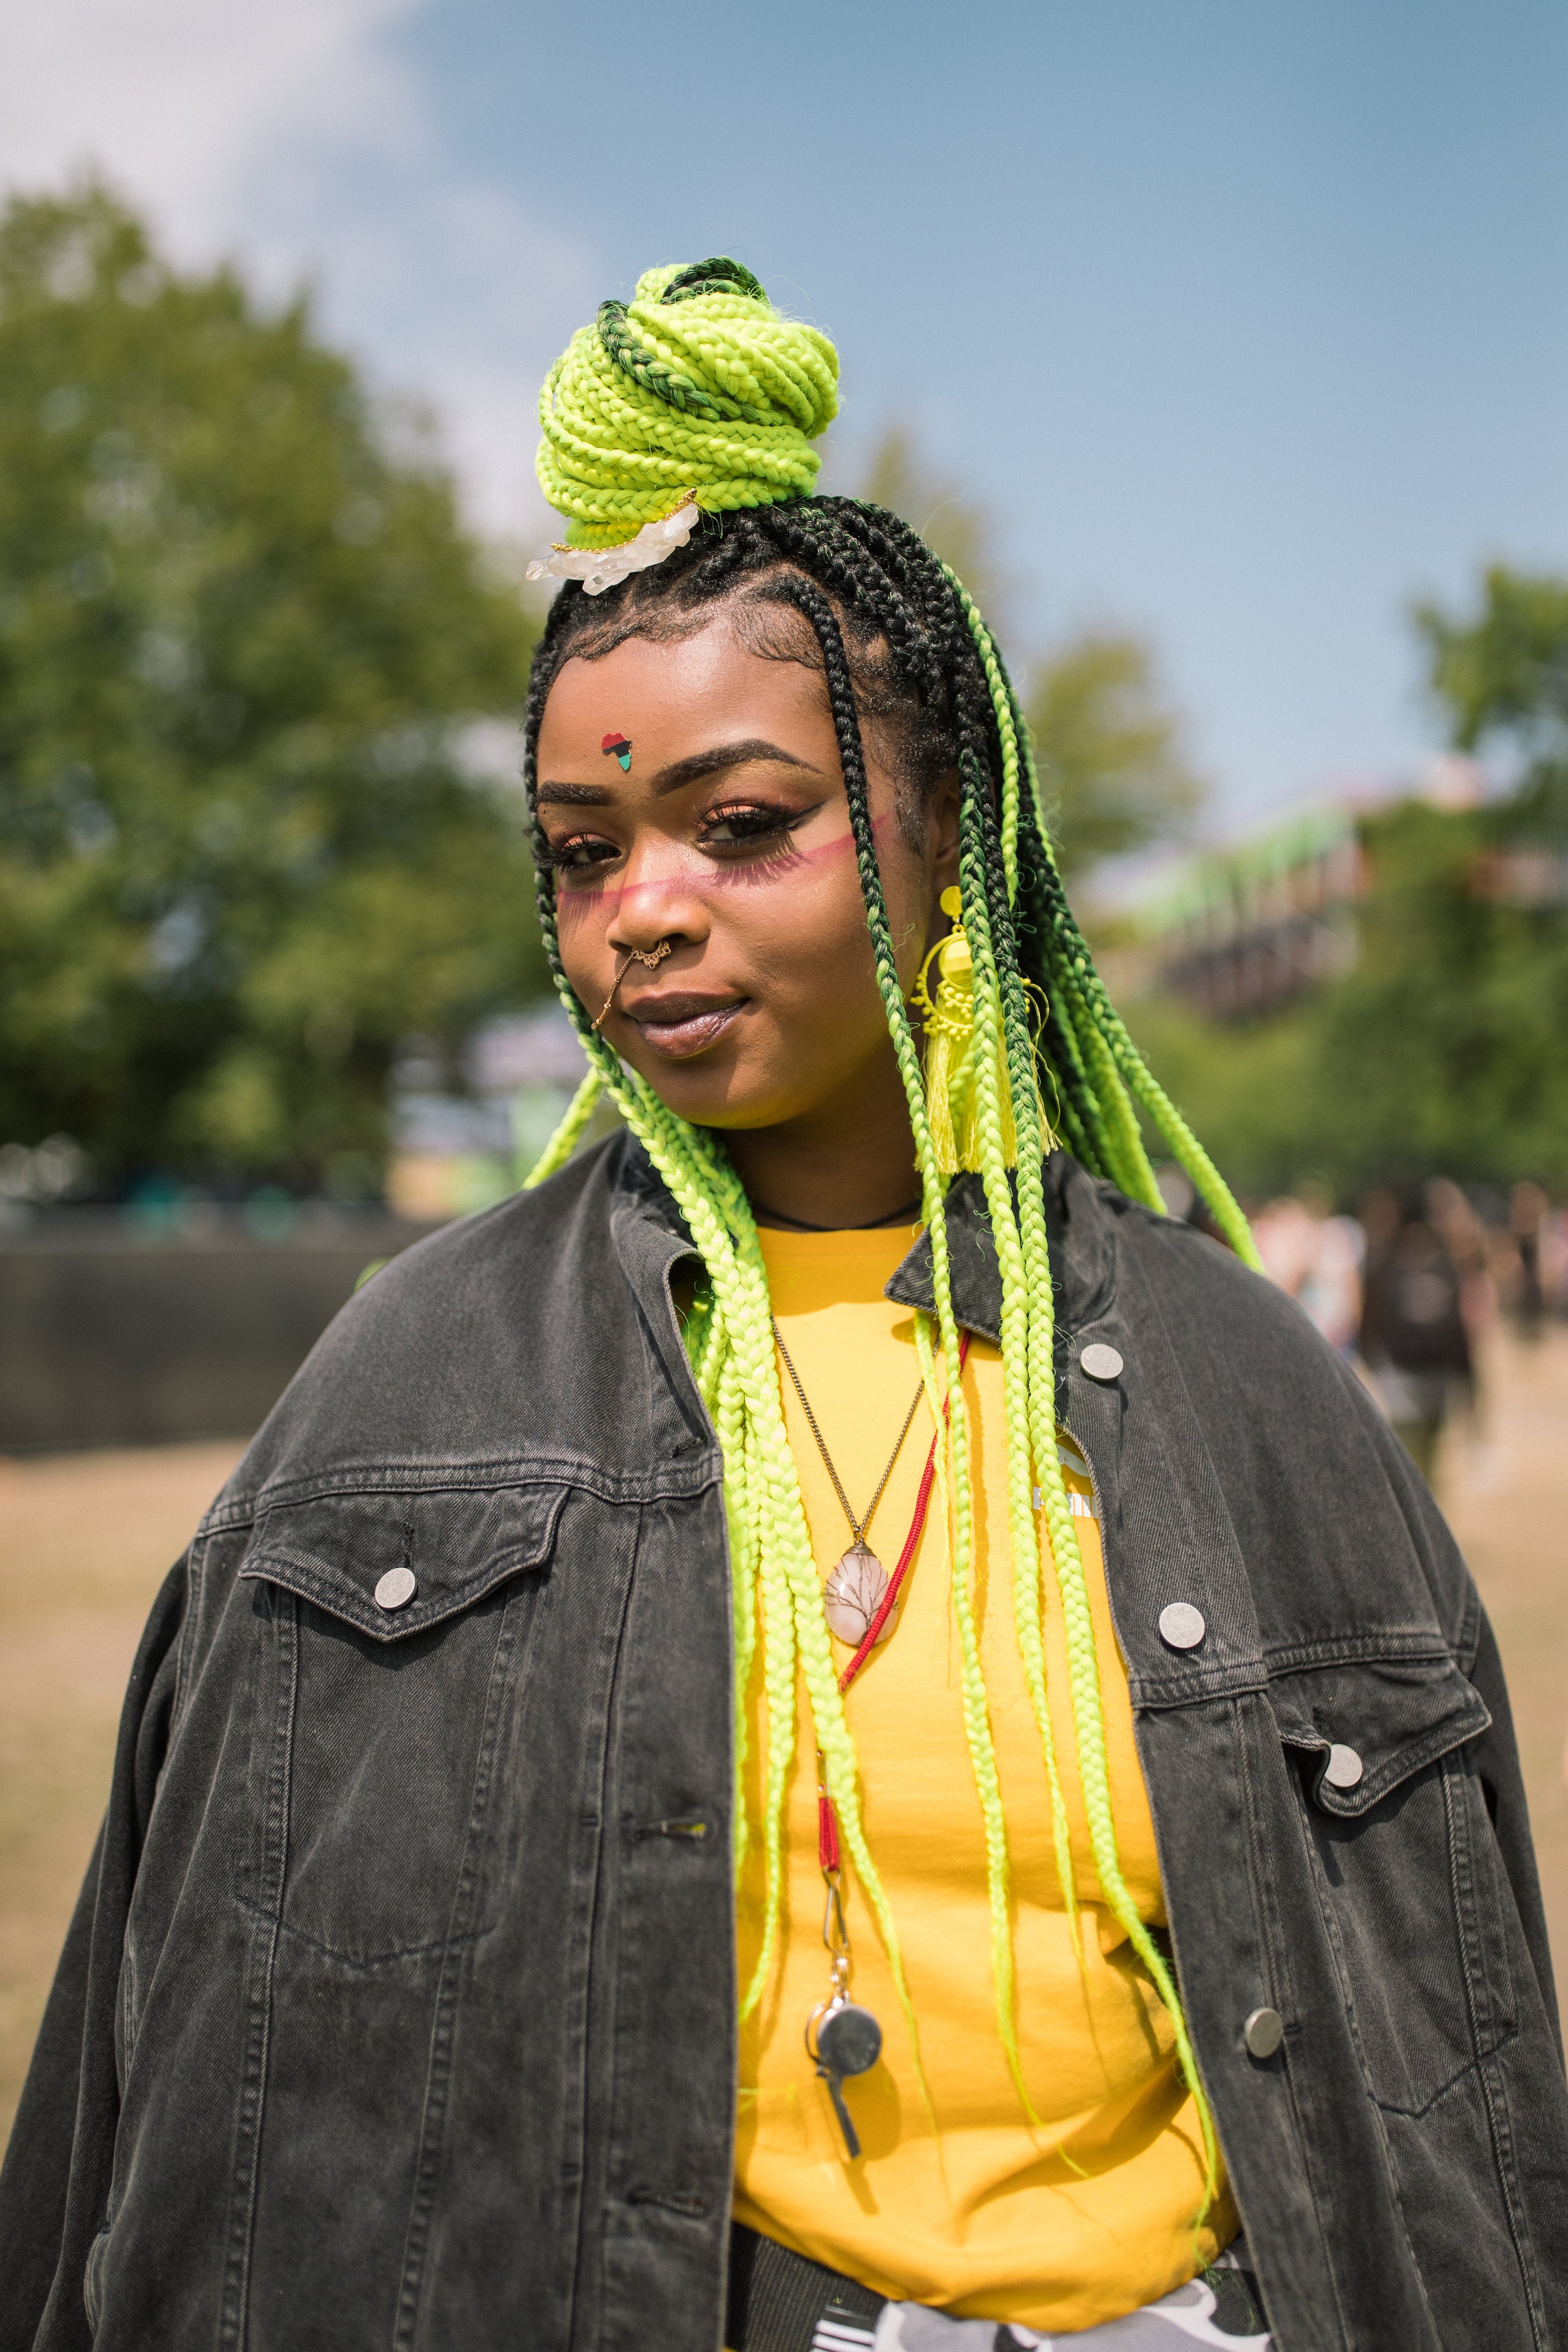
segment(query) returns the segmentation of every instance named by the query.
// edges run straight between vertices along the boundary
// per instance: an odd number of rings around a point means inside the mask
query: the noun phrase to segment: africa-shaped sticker
[[[604,754],[616,756],[623,772],[629,772],[632,745],[630,740],[618,732],[612,732],[604,736],[601,748]]]

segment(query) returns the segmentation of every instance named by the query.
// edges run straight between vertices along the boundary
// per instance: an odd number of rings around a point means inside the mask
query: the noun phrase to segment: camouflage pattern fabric
[[[1243,2346],[1263,2352],[1272,2342],[1245,2242],[1237,2239],[1212,2266],[1184,2287],[1135,2312],[1069,2336],[1043,2336],[1025,2328],[989,2321],[958,2320],[916,2304],[889,2303],[870,2328],[863,2319],[830,2311],[817,2324],[812,2352],[1188,2352],[1194,2344],[1239,2352]]]

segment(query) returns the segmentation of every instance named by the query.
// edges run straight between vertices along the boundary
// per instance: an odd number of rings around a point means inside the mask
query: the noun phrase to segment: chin
[[[723,1130],[752,1130],[782,1124],[799,1111],[799,1103],[781,1098],[775,1088],[749,1088],[732,1068],[684,1063],[663,1063],[650,1056],[639,1072],[670,1110],[692,1125]]]

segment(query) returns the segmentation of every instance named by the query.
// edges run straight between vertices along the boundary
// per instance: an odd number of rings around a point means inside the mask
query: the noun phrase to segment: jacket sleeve
[[[88,2253],[107,2208],[120,2105],[116,2025],[122,1949],[132,1892],[168,1738],[178,1640],[186,1597],[186,1562],[172,1570],[155,1602],[132,1669],[121,1718],[109,1807],[71,1923],[25,2084],[0,2184],[0,2352],[91,2352],[81,2286]]]
[[[1474,1744],[1476,1763],[1547,2014],[1562,2057],[1562,2029],[1554,1990],[1552,1964],[1523,1786],[1502,1664],[1491,1624],[1482,1610],[1477,1654],[1468,1677],[1493,1717],[1489,1729]]]

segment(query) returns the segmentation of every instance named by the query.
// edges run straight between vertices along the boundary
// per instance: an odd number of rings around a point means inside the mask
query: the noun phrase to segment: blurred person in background
[[[1299,1178],[1290,1193],[1269,1202],[1252,1221],[1255,1239],[1268,1277],[1295,1297],[1337,1352],[1348,1358],[1356,1348],[1361,1321],[1361,1266],[1363,1245],[1361,1227],[1353,1219],[1334,1214],[1332,1191],[1322,1178],[1309,1174]]]
[[[1480,1360],[1497,1326],[1499,1316],[1498,1288],[1491,1264],[1487,1226],[1461,1186],[1447,1178],[1431,1179],[1425,1192],[1427,1217],[1455,1268],[1458,1279],[1460,1312],[1470,1344],[1473,1381],[1479,1383]]]
[[[528,697],[524,759],[544,947],[590,1074],[526,1191],[398,1255],[342,1309],[166,1580],[132,1675],[109,1814],[49,2001],[0,2190],[0,2352],[992,2352],[997,2345],[1528,2352],[1568,2341],[1568,2099],[1524,1800],[1496,1643],[1449,1530],[1350,1366],[1266,1279],[1238,1206],[1113,1012],[1061,886],[1022,716],[989,629],[953,572],[887,509],[812,492],[837,355],[730,258],[654,269],[576,335],[545,385],[541,481],[569,525]],[[1163,1211],[1139,1110],[1205,1200],[1229,1253]],[[577,1152],[600,1096],[624,1126]]]
[[[1433,1480],[1442,1431],[1455,1401],[1469,1402],[1473,1386],[1473,1357],[1464,1315],[1460,1275],[1419,1193],[1405,1197],[1376,1191],[1363,1202],[1362,1221],[1368,1245],[1359,1348],[1384,1413],[1426,1479]]]
[[[1510,1319],[1518,1338],[1528,1345],[1539,1344],[1543,1333],[1548,1307],[1543,1257],[1551,1252],[1548,1230],[1551,1203],[1541,1185],[1525,1179],[1512,1185],[1510,1196],[1510,1231],[1514,1251],[1513,1271],[1507,1296]]]

